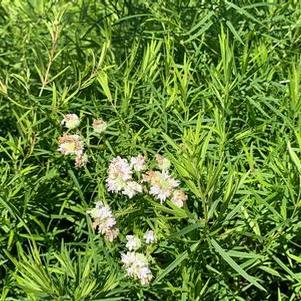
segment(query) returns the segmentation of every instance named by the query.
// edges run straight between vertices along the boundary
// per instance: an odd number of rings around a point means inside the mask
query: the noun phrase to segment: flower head
[[[107,186],[107,187],[109,191],[118,192],[122,190],[126,187],[128,179],[129,180],[131,180],[132,174],[132,172],[129,164],[127,160],[122,158],[118,156],[112,160],[109,166],[108,177],[106,180]]]
[[[177,189],[173,192],[171,200],[175,205],[179,207],[183,207],[184,203],[188,198],[183,189]]]
[[[92,209],[88,211],[88,212],[94,221],[93,222],[93,227],[94,229],[98,229],[98,232],[104,235],[107,240],[112,241],[118,236],[119,230],[115,227],[116,225],[116,220],[112,213],[111,209],[107,206],[105,205],[101,202],[97,202],[95,208]]]
[[[150,171],[143,175],[143,179],[144,181],[149,183],[150,185],[150,189],[149,193],[159,199],[161,203],[171,196],[172,193],[175,187],[177,187],[180,183],[176,180],[166,171],[158,172],[160,171]]]
[[[145,265],[138,270],[137,275],[137,276],[140,280],[142,285],[146,286],[147,285],[148,285],[153,277],[153,276],[149,267]]]
[[[60,137],[59,138],[59,146],[58,151],[59,151],[65,155],[73,154],[78,155],[82,155],[83,151],[83,143],[80,136],[78,135],[70,135],[66,134]]]
[[[141,246],[141,241],[137,236],[133,235],[127,235],[126,237],[127,241],[126,248],[131,251],[134,250],[138,250]]]
[[[62,125],[69,129],[74,129],[78,127],[80,123],[80,121],[79,117],[75,114],[66,114],[61,122]]]
[[[116,239],[119,233],[119,229],[117,228],[113,228],[108,230],[105,232],[105,239],[106,239],[110,242],[111,242],[115,239]]]
[[[148,285],[153,277],[153,276],[149,267],[148,261],[146,257],[141,253],[131,252],[127,252],[126,254],[122,253],[121,256],[121,261],[127,272],[128,276],[132,277],[136,279],[140,280],[141,284],[144,285]]]
[[[135,157],[131,157],[130,164],[133,169],[138,172],[139,172],[145,169],[145,157],[141,155],[139,155]]]
[[[131,198],[137,194],[142,192],[142,186],[138,183],[134,181],[127,181],[126,184],[123,189],[122,194],[126,195],[130,198]]]
[[[162,171],[167,170],[169,169],[171,164],[169,160],[168,159],[164,157],[159,154],[156,154],[155,158],[157,162],[158,168],[162,170]]]
[[[84,154],[78,154],[75,159],[75,167],[79,168],[83,167],[87,164],[88,160],[88,158],[87,154],[83,153]]]
[[[144,235],[144,237],[146,244],[150,244],[156,241],[156,238],[153,230],[148,230]]]
[[[103,133],[107,128],[107,124],[104,120],[100,119],[94,119],[93,122],[92,126],[95,132],[98,133]]]

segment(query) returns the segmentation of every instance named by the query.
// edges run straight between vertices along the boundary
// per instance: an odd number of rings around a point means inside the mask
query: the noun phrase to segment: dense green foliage
[[[0,5],[0,284],[1,300],[285,300],[301,300],[301,212],[301,60],[301,2],[297,0],[278,1],[174,0],[57,0],[1,0]],[[188,196],[187,205],[180,209],[147,197],[136,196],[132,199],[107,192],[105,181],[110,160],[116,156],[130,157],[142,153],[150,158],[159,152],[171,160],[174,174],[180,180]],[[120,263],[121,242],[108,243],[93,230],[87,210],[93,207],[97,199],[106,200],[114,212],[123,236],[135,230],[155,229],[159,241],[153,246],[151,268],[155,277],[149,286],[142,286],[136,281],[127,277]],[[58,152],[58,137],[64,133],[60,123],[65,113],[77,113],[81,118],[80,132],[87,137],[86,146],[89,162],[85,168],[76,169],[72,160]],[[109,123],[105,135],[89,135],[93,118],[102,118]]]

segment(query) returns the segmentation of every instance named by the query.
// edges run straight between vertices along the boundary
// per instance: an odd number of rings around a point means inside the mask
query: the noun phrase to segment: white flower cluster
[[[175,205],[179,207],[183,207],[184,203],[187,199],[187,195],[185,193],[183,189],[179,188],[180,182],[172,177],[169,173],[170,163],[168,159],[161,156],[157,154],[155,158],[156,158],[158,168],[161,171],[155,170],[151,170],[146,172],[143,176],[143,181],[149,184],[149,193],[155,197],[156,199],[160,200],[161,204],[167,199],[170,199]]]
[[[116,226],[116,220],[112,213],[111,209],[106,205],[105,205],[101,202],[97,202],[95,208],[92,209],[88,211],[88,212],[94,221],[93,222],[93,228],[98,230],[100,234],[104,235],[105,239],[106,239],[111,242],[117,237],[119,233],[119,229]]]
[[[154,231],[152,230],[148,230],[144,235],[144,237],[146,244],[151,244],[155,242],[156,241],[156,237]]]
[[[169,172],[170,165],[171,165],[169,160],[157,154],[155,158],[156,158],[157,165],[159,170],[151,170],[147,171],[142,175],[143,181],[140,183],[133,180],[133,171],[140,172],[146,169],[145,158],[141,155],[131,158],[130,163],[125,159],[119,156],[113,159],[110,164],[107,180],[106,180],[108,191],[115,192],[119,192],[131,198],[138,193],[142,193],[143,189],[142,183],[147,183],[149,187],[149,194],[160,200],[161,204],[167,199],[169,199],[177,206],[182,207],[187,199],[187,196],[183,190],[179,188],[180,182],[172,177]]]
[[[58,150],[65,155],[74,155],[79,156],[77,155],[82,155],[83,151],[83,142],[80,136],[78,135],[72,135],[64,134],[63,136],[59,137],[59,146]]]
[[[141,247],[142,243],[140,239],[135,235],[127,235],[126,238],[127,239],[126,248],[129,250],[125,253],[121,253],[121,261],[129,276],[140,281],[142,285],[148,285],[153,277],[151,270],[150,270],[148,261],[146,257],[143,253],[135,252]],[[156,239],[153,230],[148,230],[144,236],[145,242],[148,244],[155,242]]]
[[[148,261],[144,254],[141,253],[128,251],[127,253],[122,253],[121,256],[121,260],[127,272],[128,276],[132,277],[136,279],[140,280],[141,284],[144,285],[148,285],[153,277],[152,273],[149,267]]]
[[[88,160],[87,156],[84,152],[84,144],[81,137],[80,136],[75,134],[75,135],[64,134],[63,136],[59,137],[59,146],[58,151],[65,155],[75,155],[75,166],[77,167],[81,167],[85,166]]]
[[[141,239],[138,236],[134,235],[126,235],[127,242],[126,247],[128,250],[133,251],[138,250],[142,245]],[[147,231],[146,231],[143,238],[144,238],[146,244],[151,244],[155,242],[156,241],[156,237],[154,232],[153,230],[149,230]]]
[[[66,114],[61,122],[61,125],[65,126],[69,130],[77,128],[80,124],[80,118],[75,114]]]
[[[136,251],[142,247],[142,241],[138,236],[134,235],[126,235],[126,243],[127,253],[121,253],[121,261],[127,272],[128,276],[129,276],[140,281],[142,285],[148,285],[153,277],[151,270],[150,270],[148,261],[145,255]],[[88,213],[93,220],[93,228],[98,230],[99,233],[103,235],[105,239],[111,242],[118,236],[119,230],[116,226],[116,220],[112,213],[111,209],[106,205],[101,202],[97,202],[94,208],[88,211]],[[153,230],[149,230],[145,232],[143,237],[146,244],[150,244],[155,242],[156,238]]]
[[[173,177],[170,172],[171,162],[166,158],[158,154],[155,156],[156,162],[156,168],[152,169],[147,169],[146,158],[142,155],[132,157],[128,160],[119,156],[111,160],[108,170],[108,175],[106,181],[106,186],[108,191],[122,194],[132,198],[139,193],[145,192],[157,199],[161,204],[168,199],[177,206],[182,207],[187,200],[187,196],[183,189],[179,188],[180,182]],[[149,230],[144,233],[143,239],[135,235],[126,235],[125,252],[121,254],[121,261],[126,271],[128,276],[140,281],[141,285],[148,285],[153,277],[148,260],[151,258],[149,253],[140,251],[148,245],[153,243],[157,240],[153,230]],[[73,135],[71,131],[79,127],[80,123],[80,118],[75,114],[66,114],[60,124],[66,128],[68,132],[59,138],[59,146],[58,151],[65,155],[69,155],[74,156],[76,168],[85,166],[88,160],[88,156],[84,151],[84,139],[77,133]],[[112,242],[118,237],[119,233],[116,220],[109,206],[99,201],[93,209],[88,210],[88,213],[91,217],[93,221],[92,227],[99,232],[107,241]],[[106,131],[107,127],[107,123],[101,119],[94,119],[92,125],[94,133],[100,134]],[[153,248],[147,248],[148,251]]]
[[[61,125],[65,127],[69,130],[75,129],[79,127],[80,123],[80,119],[76,114],[72,113],[70,114],[68,114],[64,115],[64,117],[61,122]],[[94,131],[97,133],[101,133],[106,131],[107,127],[107,123],[103,120],[100,118],[98,119],[94,119],[93,122],[92,126]]]
[[[80,168],[86,165],[88,161],[88,157],[86,153],[84,153],[84,145],[82,137],[76,134],[65,134],[59,138],[59,146],[58,151],[65,155],[71,155],[75,156],[75,167]],[[60,124],[69,130],[73,130],[79,127],[80,123],[80,118],[76,114],[72,113],[73,114],[66,114]],[[95,133],[101,133],[105,131],[107,127],[107,123],[101,119],[94,119],[92,126]]]
[[[93,122],[92,126],[94,131],[94,132],[98,133],[102,133],[106,131],[107,127],[107,124],[104,120],[100,119],[94,119]]]
[[[118,156],[112,160],[109,166],[109,170],[107,180],[106,180],[108,191],[115,192],[122,192],[122,194],[127,195],[130,199],[137,194],[142,192],[142,185],[133,179],[133,171],[140,171],[144,169],[145,163],[145,157],[141,156],[131,158],[131,164],[125,159]]]

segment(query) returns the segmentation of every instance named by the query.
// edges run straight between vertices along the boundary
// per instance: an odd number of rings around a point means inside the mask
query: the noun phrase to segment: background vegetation
[[[301,2],[297,0],[278,1],[172,0],[74,0],[1,0],[0,5],[0,282],[1,300],[282,300],[300,300],[301,226],[301,113],[300,82]],[[186,208],[180,210],[138,197],[132,200],[107,193],[104,185],[109,162],[115,155],[130,156],[142,153],[152,156],[159,151],[171,160],[176,175],[182,182],[189,197]],[[93,207],[97,198],[106,199],[112,208],[124,233],[150,226],[156,231],[159,240],[154,250],[151,268],[155,277],[150,286],[145,287],[126,277],[120,263],[120,244],[106,243],[101,236],[93,232],[87,210]],[[58,153],[58,138],[63,132],[60,123],[65,113],[75,113],[82,117],[81,132],[87,133],[93,118],[100,117],[107,121],[109,126],[105,135],[91,138],[87,143],[89,162],[85,169],[75,169],[73,162]]]

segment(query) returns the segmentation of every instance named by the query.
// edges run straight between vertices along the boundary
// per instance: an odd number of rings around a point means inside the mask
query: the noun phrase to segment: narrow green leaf
[[[246,271],[241,268],[228,254],[212,237],[211,242],[211,244],[224,260],[239,274],[253,285],[260,289],[264,291],[266,291],[266,289],[256,281],[254,277],[249,275]]]
[[[186,259],[187,259],[189,254],[187,250],[182,253],[183,254],[178,255],[176,259],[162,271],[159,273],[153,284],[155,284],[157,283],[170,273],[173,270],[177,267]],[[199,243],[194,243],[190,249],[191,252],[195,251]]]
[[[294,151],[291,147],[290,142],[287,143],[288,150],[292,160],[296,166],[298,170],[298,171],[301,175],[301,162],[300,160]]]

